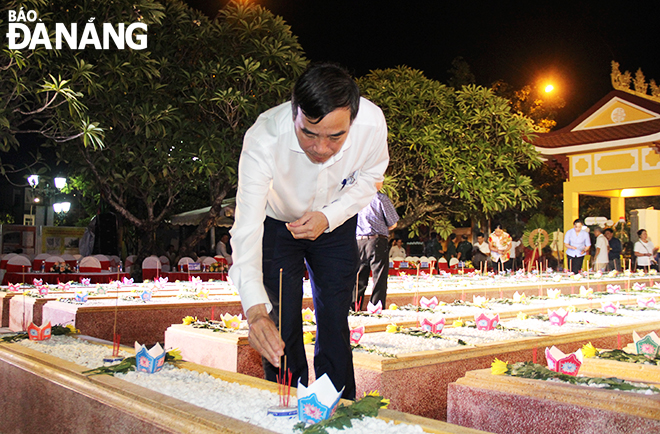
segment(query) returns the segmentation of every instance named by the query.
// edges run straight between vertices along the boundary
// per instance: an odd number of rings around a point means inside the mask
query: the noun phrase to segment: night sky
[[[621,63],[621,71],[642,69],[648,80],[654,78],[660,84],[660,2],[585,2],[501,1],[497,2],[430,0],[405,1],[375,0],[256,0],[263,6],[283,17],[299,40],[308,58],[314,61],[329,60],[343,64],[357,76],[365,75],[369,70],[406,65],[423,71],[430,78],[446,83],[452,59],[460,55],[468,62],[479,84],[489,86],[500,78],[518,88],[527,84],[538,85],[551,81],[567,104],[559,114],[558,127],[568,124],[611,90],[610,77],[610,61],[615,60]],[[212,17],[228,0],[188,0],[188,4],[201,10]]]

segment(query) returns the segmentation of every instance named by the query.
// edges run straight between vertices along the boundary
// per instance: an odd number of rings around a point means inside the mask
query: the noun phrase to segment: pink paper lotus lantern
[[[646,286],[645,283],[641,283],[637,282],[633,285],[633,289],[636,291],[638,291],[645,290]]]
[[[33,340],[38,341],[47,340],[51,338],[51,332],[52,328],[50,322],[40,327],[36,326],[32,321],[27,329],[29,340]]]
[[[126,286],[130,286],[134,285],[134,279],[132,278],[123,277],[122,284]]]
[[[33,284],[36,286],[44,285],[43,284],[43,280],[41,279],[34,278],[33,280]]]
[[[581,349],[580,349],[573,353],[566,355],[554,345],[551,349],[546,347],[545,352],[548,368],[553,371],[568,375],[577,376],[580,367],[583,361],[583,357]]]
[[[430,309],[435,309],[438,305],[438,300],[436,296],[434,296],[430,299],[427,299],[427,298],[423,296],[420,300],[420,307]]]
[[[436,334],[440,334],[445,326],[445,318],[443,317],[436,321],[432,321],[426,318],[423,319],[420,325],[422,330],[428,332]]]
[[[67,282],[67,283],[58,282],[58,289],[62,291],[70,291],[71,287],[70,283]]]
[[[656,303],[655,298],[653,297],[647,298],[639,297],[637,300],[638,306],[643,307],[654,307]]]
[[[363,326],[350,330],[350,343],[353,344],[358,344],[365,332],[365,328],[366,327]]]
[[[375,306],[370,300],[367,307],[367,311],[369,314],[380,315],[382,312],[382,302],[379,300],[377,304]]]
[[[89,286],[91,283],[91,278],[81,278],[80,281],[81,284],[87,286]]]
[[[568,312],[562,308],[559,309],[555,311],[549,311],[548,314],[548,318],[549,322],[553,325],[562,326],[566,321],[568,314]]]
[[[482,312],[481,314],[475,317],[476,326],[478,330],[489,331],[495,329],[499,322],[499,314],[491,315],[493,314],[487,314]]]
[[[602,311],[608,313],[616,313],[619,307],[619,302],[614,303],[610,301],[608,302],[601,302]]]
[[[9,283],[8,285],[8,289],[13,292],[19,292],[21,288],[21,284],[20,283],[16,284]]]
[[[606,288],[607,292],[615,294],[620,292],[621,288],[620,285],[616,285],[608,284]]]
[[[40,295],[44,296],[48,295],[49,289],[48,285],[37,285],[37,287],[36,288]]]

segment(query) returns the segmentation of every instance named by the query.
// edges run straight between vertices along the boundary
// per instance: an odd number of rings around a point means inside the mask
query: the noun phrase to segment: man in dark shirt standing
[[[604,231],[604,236],[607,238],[609,246],[608,257],[609,261],[607,269],[609,271],[615,270],[617,271],[621,271],[621,261],[620,259],[622,251],[622,246],[620,240],[614,237],[612,228],[606,228]]]
[[[356,232],[356,236],[360,258],[360,262],[358,274],[358,291],[353,293],[351,309],[362,310],[364,303],[364,296],[368,282],[370,270],[373,274],[373,291],[371,297],[371,303],[375,305],[379,300],[384,308],[386,302],[388,273],[389,269],[389,256],[388,241],[389,231],[395,228],[399,217],[391,201],[385,194],[378,191],[368,206],[359,211]],[[375,185],[379,191],[382,186],[381,181]]]

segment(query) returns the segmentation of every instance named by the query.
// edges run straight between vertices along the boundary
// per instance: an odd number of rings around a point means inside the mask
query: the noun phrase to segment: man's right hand
[[[284,343],[279,336],[279,332],[273,321],[269,317],[265,304],[259,304],[251,307],[246,313],[249,326],[249,334],[248,338],[250,345],[269,361],[274,367],[280,367],[280,359],[284,354]]]

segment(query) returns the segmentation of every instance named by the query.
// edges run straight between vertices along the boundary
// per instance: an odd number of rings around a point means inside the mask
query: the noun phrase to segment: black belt
[[[367,240],[371,239],[382,238],[387,239],[388,237],[384,235],[369,235],[365,236],[356,236],[356,239],[359,240]]]

